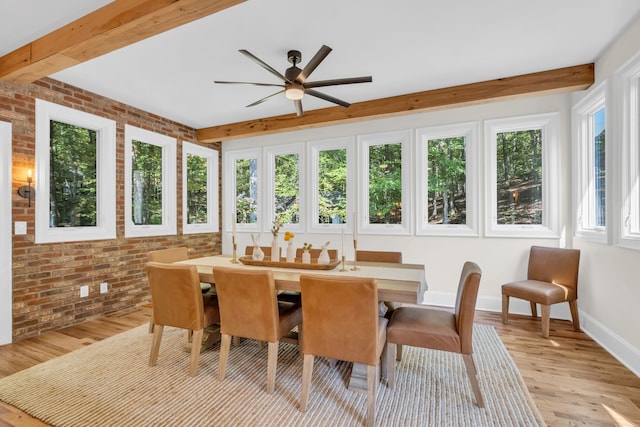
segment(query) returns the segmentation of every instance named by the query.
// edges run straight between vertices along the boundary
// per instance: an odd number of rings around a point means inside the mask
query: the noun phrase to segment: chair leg
[[[158,325],[154,328],[153,335],[151,351],[149,361],[149,366],[155,366],[156,364],[158,355],[164,327],[163,325]]]
[[[483,408],[484,406],[484,401],[481,392],[477,377],[477,373],[475,365],[472,354],[463,354],[463,359],[465,363],[467,373],[473,392],[475,396],[478,407]]]
[[[268,355],[267,378],[267,393],[272,394],[275,388],[275,381],[277,364],[278,354],[279,341],[274,342],[268,342]]]
[[[154,331],[154,318],[153,313],[152,311],[149,323],[149,333],[153,333]]]
[[[190,376],[195,376],[197,372],[200,353],[201,349],[203,333],[203,329],[193,331],[192,339],[191,356],[190,372]]]
[[[366,426],[371,427],[375,426],[375,414],[376,410],[375,406],[376,400],[376,388],[378,380],[377,373],[377,365],[367,365],[367,413]]]
[[[303,365],[302,384],[300,402],[298,409],[302,412],[305,412],[307,408],[307,403],[310,391],[311,383],[314,361],[314,355],[304,354]]]
[[[549,337],[550,322],[550,305],[541,304],[542,318],[542,335],[545,339]]]
[[[510,296],[502,294],[502,323],[506,325],[508,324],[508,318],[509,300]]]
[[[397,344],[393,343],[387,342],[387,354],[386,358],[387,368],[386,367],[387,373],[387,383],[388,387],[393,389],[395,385],[395,364],[396,358]]]
[[[239,336],[234,336],[233,339],[233,346],[236,347],[240,346],[240,343],[241,341]]]
[[[536,303],[531,301],[530,304],[531,309],[532,317],[537,318],[537,307]],[[544,307],[541,308],[544,310]],[[542,307],[542,304],[541,305]]]
[[[221,336],[221,343],[219,361],[218,380],[221,381],[225,379],[225,374],[231,342],[231,336],[223,333]]]
[[[570,309],[575,331],[579,331],[581,330],[580,326],[579,315],[578,311],[577,300],[571,300],[573,301],[569,301]]]
[[[381,378],[388,381],[388,363],[387,359],[389,354],[388,349],[389,343],[385,342],[382,352],[381,357],[381,359],[379,363],[380,364]]]
[[[396,361],[401,361],[402,357],[402,346],[401,344],[397,344],[396,359]]]

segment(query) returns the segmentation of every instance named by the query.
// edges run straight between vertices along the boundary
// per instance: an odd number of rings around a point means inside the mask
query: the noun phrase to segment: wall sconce
[[[36,195],[35,194],[35,190],[32,186],[32,171],[30,168],[27,173],[27,186],[22,186],[18,188],[17,192],[20,196],[24,198],[28,198],[28,206],[31,207],[31,198]]]

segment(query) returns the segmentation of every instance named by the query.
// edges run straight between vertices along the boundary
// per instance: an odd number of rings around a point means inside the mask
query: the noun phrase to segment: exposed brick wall
[[[21,85],[0,81],[0,120],[11,122],[13,134],[12,209],[13,221],[27,221],[28,235],[13,235],[13,337],[14,341],[83,321],[91,317],[138,305],[149,301],[150,295],[143,268],[147,251],[174,246],[187,246],[191,257],[221,253],[220,233],[182,235],[182,218],[181,141],[196,142],[196,130],[186,126],[51,79],[46,78],[29,85]],[[26,169],[35,169],[35,98],[52,102],[117,121],[117,239],[109,240],[34,245],[35,200],[29,208],[26,200],[17,195],[17,189],[25,183]],[[124,124],[128,124],[177,138],[178,174],[178,235],[146,238],[124,238]],[[90,285],[89,297],[79,298],[80,285]],[[98,293],[101,281],[109,283],[109,292],[105,294]],[[220,150],[219,144],[211,144],[207,146]]]

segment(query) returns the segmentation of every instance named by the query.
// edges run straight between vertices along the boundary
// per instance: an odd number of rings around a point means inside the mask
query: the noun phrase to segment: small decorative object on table
[[[305,242],[303,245],[302,262],[307,264],[311,263],[311,258],[309,250],[312,248],[312,244],[308,243]]]
[[[319,255],[317,260],[318,264],[329,264],[330,260],[327,248],[330,243],[329,240],[326,244],[321,246],[321,251]]]
[[[254,248],[252,254],[252,259],[258,261],[260,261],[264,259],[264,253],[261,248],[259,242],[259,234],[253,234],[252,232],[251,236],[254,244]]]
[[[296,249],[293,246],[293,238],[296,235],[288,231],[285,232],[285,233],[284,240],[289,243],[288,244],[286,250],[286,262],[292,263],[295,262],[296,253]]]
[[[280,261],[280,251],[278,238],[278,234],[280,229],[282,225],[278,220],[273,221],[273,225],[271,230],[273,237],[271,253],[271,261]]]

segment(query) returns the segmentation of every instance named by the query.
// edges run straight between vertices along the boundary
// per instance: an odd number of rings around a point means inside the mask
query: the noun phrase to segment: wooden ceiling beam
[[[0,79],[25,84],[145,39],[228,8],[247,0],[117,0],[12,52],[0,57]]]
[[[199,129],[197,133],[199,142],[215,142],[325,126],[439,109],[535,95],[567,92],[585,89],[594,83],[594,63],[586,64],[517,76],[450,87],[356,103],[347,108],[339,106],[305,112],[303,118],[291,114]]]

